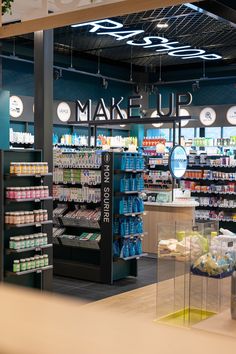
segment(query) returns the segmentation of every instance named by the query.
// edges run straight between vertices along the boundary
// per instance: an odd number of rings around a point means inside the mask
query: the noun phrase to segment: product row
[[[11,162],[10,165],[10,174],[25,175],[32,175],[37,174],[41,175],[48,174],[48,163],[44,162]]]
[[[77,133],[70,134],[66,134],[62,135],[60,139],[59,139],[58,135],[54,133],[53,136],[53,145],[57,145],[60,144],[66,146],[88,146],[88,136],[83,136],[75,134]]]
[[[156,166],[156,165],[160,166],[164,165],[168,165],[169,160],[169,156],[167,155],[159,158],[149,158],[149,162],[148,162],[150,166]]]
[[[48,219],[48,214],[47,210],[39,209],[40,210],[28,211],[10,212],[6,212],[5,215],[5,224],[15,225],[22,224],[27,224],[31,223],[47,221]]]
[[[236,213],[231,213],[223,211],[207,210],[202,210],[198,209],[200,210],[196,210],[195,217],[196,215],[196,219],[212,219],[221,220],[232,221],[236,221]]]
[[[61,221],[64,226],[78,226],[82,227],[99,228],[99,223],[101,219],[101,210],[100,208],[92,209],[87,209],[83,207],[84,208],[73,210],[75,211],[67,211],[67,207],[63,210],[61,207],[60,209],[56,208],[53,212],[54,218],[60,218],[59,225]]]
[[[64,201],[84,202],[93,203],[97,203],[101,201],[101,189],[99,188],[93,188],[85,187],[85,186],[81,188],[71,188],[65,187],[58,185],[54,185],[53,188],[53,198],[57,200]]]
[[[67,168],[100,168],[102,160],[101,159],[102,156],[100,151],[79,151],[75,153],[64,153],[59,149],[55,149],[53,154],[54,162],[54,166]]]
[[[212,147],[235,146],[236,146],[236,136],[232,136],[229,138],[194,138],[192,142],[193,146],[200,147],[204,147],[208,146]]]
[[[37,186],[33,187],[7,187],[6,190],[6,198],[9,199],[41,199],[48,198],[49,196],[49,190],[48,186]]]
[[[204,165],[214,167],[219,167],[217,166],[224,167],[235,167],[236,165],[236,160],[233,155],[229,156],[213,157],[206,155],[208,154],[192,155],[190,154],[188,157],[188,161],[189,165]]]
[[[236,191],[236,183],[228,183],[223,185],[219,184],[203,185],[201,185],[195,182],[187,181],[181,181],[181,188],[186,189],[188,189],[192,191],[204,192],[213,193],[235,193]]]
[[[151,170],[153,171],[149,171],[148,175],[145,175],[145,179],[153,183],[159,182],[160,180],[163,181],[170,181],[171,179],[171,173],[168,171],[163,171]]]
[[[184,178],[190,178],[209,179],[213,179],[232,180],[236,180],[236,173],[234,172],[213,171],[211,170],[187,170],[184,176]]]
[[[138,175],[134,176],[129,176],[131,177],[124,176],[124,177],[120,179],[120,192],[136,191],[140,191],[144,190],[144,180],[142,175]]]
[[[38,234],[33,234],[20,236],[10,237],[9,248],[14,250],[25,249],[36,247],[44,246],[48,244],[48,238],[47,233],[36,233]]]
[[[126,258],[141,255],[143,252],[142,246],[142,242],[141,238],[137,237],[136,238],[130,239],[125,239],[115,240],[113,243],[113,257]]]
[[[142,199],[138,197],[129,197],[127,198],[122,198],[119,203],[119,214],[140,213],[144,212],[144,203]]]
[[[61,183],[66,184],[68,183],[73,184],[77,184],[75,183],[81,184],[85,184],[94,185],[101,184],[101,171],[91,170],[71,169],[65,169],[55,168],[53,172],[53,182],[57,184]]]
[[[114,234],[122,237],[126,236],[131,235],[143,234],[144,230],[143,226],[143,222],[142,218],[138,217],[130,217],[128,218],[116,218],[114,222]]]
[[[124,153],[122,156],[121,165],[121,170],[125,171],[126,170],[134,170],[143,171],[145,167],[145,162],[143,157],[141,156],[143,155],[135,154]]]
[[[142,144],[144,147],[149,146],[155,146],[159,144],[161,144],[165,145],[166,143],[166,139],[158,137],[145,137]]]
[[[230,208],[236,208],[236,200],[232,199],[227,199],[220,197],[200,197],[195,200],[199,203],[200,206],[206,206],[211,207],[211,206],[215,207]]]
[[[44,255],[40,256],[36,256],[29,258],[17,260],[14,260],[13,265],[13,271],[14,273],[28,271],[26,270],[31,270],[39,268],[47,267],[49,264],[49,259],[48,255]]]
[[[80,236],[74,235],[60,234],[54,235],[54,241],[53,239],[54,244],[61,244],[65,246],[78,247],[88,248],[99,249],[99,242],[101,239],[101,234],[92,232],[91,233],[87,232],[83,232]]]
[[[99,135],[97,139],[98,146],[114,147],[119,148],[117,147],[124,148],[128,148],[131,146],[133,146],[137,147],[138,144],[137,137],[129,137],[115,136],[111,137],[109,136]]]
[[[12,128],[10,128],[10,133],[9,138],[10,136],[10,143],[15,144],[28,144],[33,145],[34,143],[34,137],[31,133],[21,132],[14,132]]]

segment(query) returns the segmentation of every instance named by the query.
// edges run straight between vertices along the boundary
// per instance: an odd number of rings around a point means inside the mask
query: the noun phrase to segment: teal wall
[[[96,103],[100,97],[104,98],[106,104],[109,105],[111,97],[123,97],[127,101],[128,96],[132,94],[132,85],[116,82],[109,81],[108,89],[106,90],[101,87],[101,79],[78,74],[72,71],[70,72],[63,72],[63,78],[56,81],[54,81],[54,99],[57,100],[74,101],[79,98],[82,102],[90,98]],[[34,96],[34,78],[33,65],[28,63],[11,60],[7,59],[3,59],[3,88],[10,91],[11,95],[13,94],[21,96]],[[54,132],[60,136],[63,134],[70,134],[73,130],[66,126],[54,126]],[[11,123],[11,127],[16,131],[25,131],[25,124]],[[87,128],[76,128],[75,132],[83,135],[87,135]],[[106,129],[99,129],[98,133],[105,135],[110,135],[110,132]],[[125,136],[129,135],[127,131],[120,130],[118,134]],[[109,65],[106,69],[106,75],[112,75]],[[29,132],[34,133],[34,128],[31,123],[29,126]],[[128,104],[124,103],[120,106],[124,108]]]
[[[171,92],[186,92],[188,91],[192,93],[193,99],[192,105],[198,106],[209,105],[213,105],[236,104],[236,86],[235,81],[229,80],[220,81],[216,81],[200,82],[200,89],[194,92],[192,89],[192,83],[184,84],[177,84],[161,86],[162,85],[158,86],[158,91],[162,94],[163,108],[167,108],[169,98],[168,94]],[[155,108],[156,104],[156,96],[152,94],[149,97],[149,104],[150,108]]]
[[[0,130],[1,134],[0,145],[0,149],[9,149],[9,130],[10,126],[9,107],[9,101],[10,95],[8,91],[0,90],[0,118],[1,116],[0,123]]]

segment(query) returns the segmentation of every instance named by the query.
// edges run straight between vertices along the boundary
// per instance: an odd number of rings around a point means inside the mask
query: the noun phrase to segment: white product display
[[[101,201],[101,189],[99,188],[91,188],[87,187],[77,188],[69,188],[57,185],[53,185],[53,198],[57,200],[64,201],[85,202],[97,203]]]
[[[91,151],[85,152],[87,151],[76,152],[76,154],[70,153],[64,153],[60,150],[55,149],[53,154],[54,160],[54,166],[60,167],[63,168],[63,167],[68,168],[100,168],[101,166],[101,155],[99,152],[95,151]]]
[[[10,143],[15,144],[13,143],[20,144],[34,144],[34,136],[30,133],[14,132],[12,128],[10,128]]]

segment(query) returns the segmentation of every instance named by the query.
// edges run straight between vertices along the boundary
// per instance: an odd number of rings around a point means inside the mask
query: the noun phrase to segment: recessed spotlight
[[[120,125],[120,127],[122,127],[123,128],[127,126],[125,125]]]
[[[166,23],[158,23],[156,27],[161,29],[168,28],[169,25]]]

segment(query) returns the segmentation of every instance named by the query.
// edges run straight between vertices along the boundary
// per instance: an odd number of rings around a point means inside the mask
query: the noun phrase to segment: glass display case
[[[230,277],[235,266],[236,242],[236,236],[219,235],[219,230],[217,222],[203,223],[196,225],[178,222],[178,223],[169,224],[159,223],[157,233],[158,254],[157,255],[157,285],[156,318],[158,322],[180,326],[191,326],[220,312],[229,307],[230,289]]]

